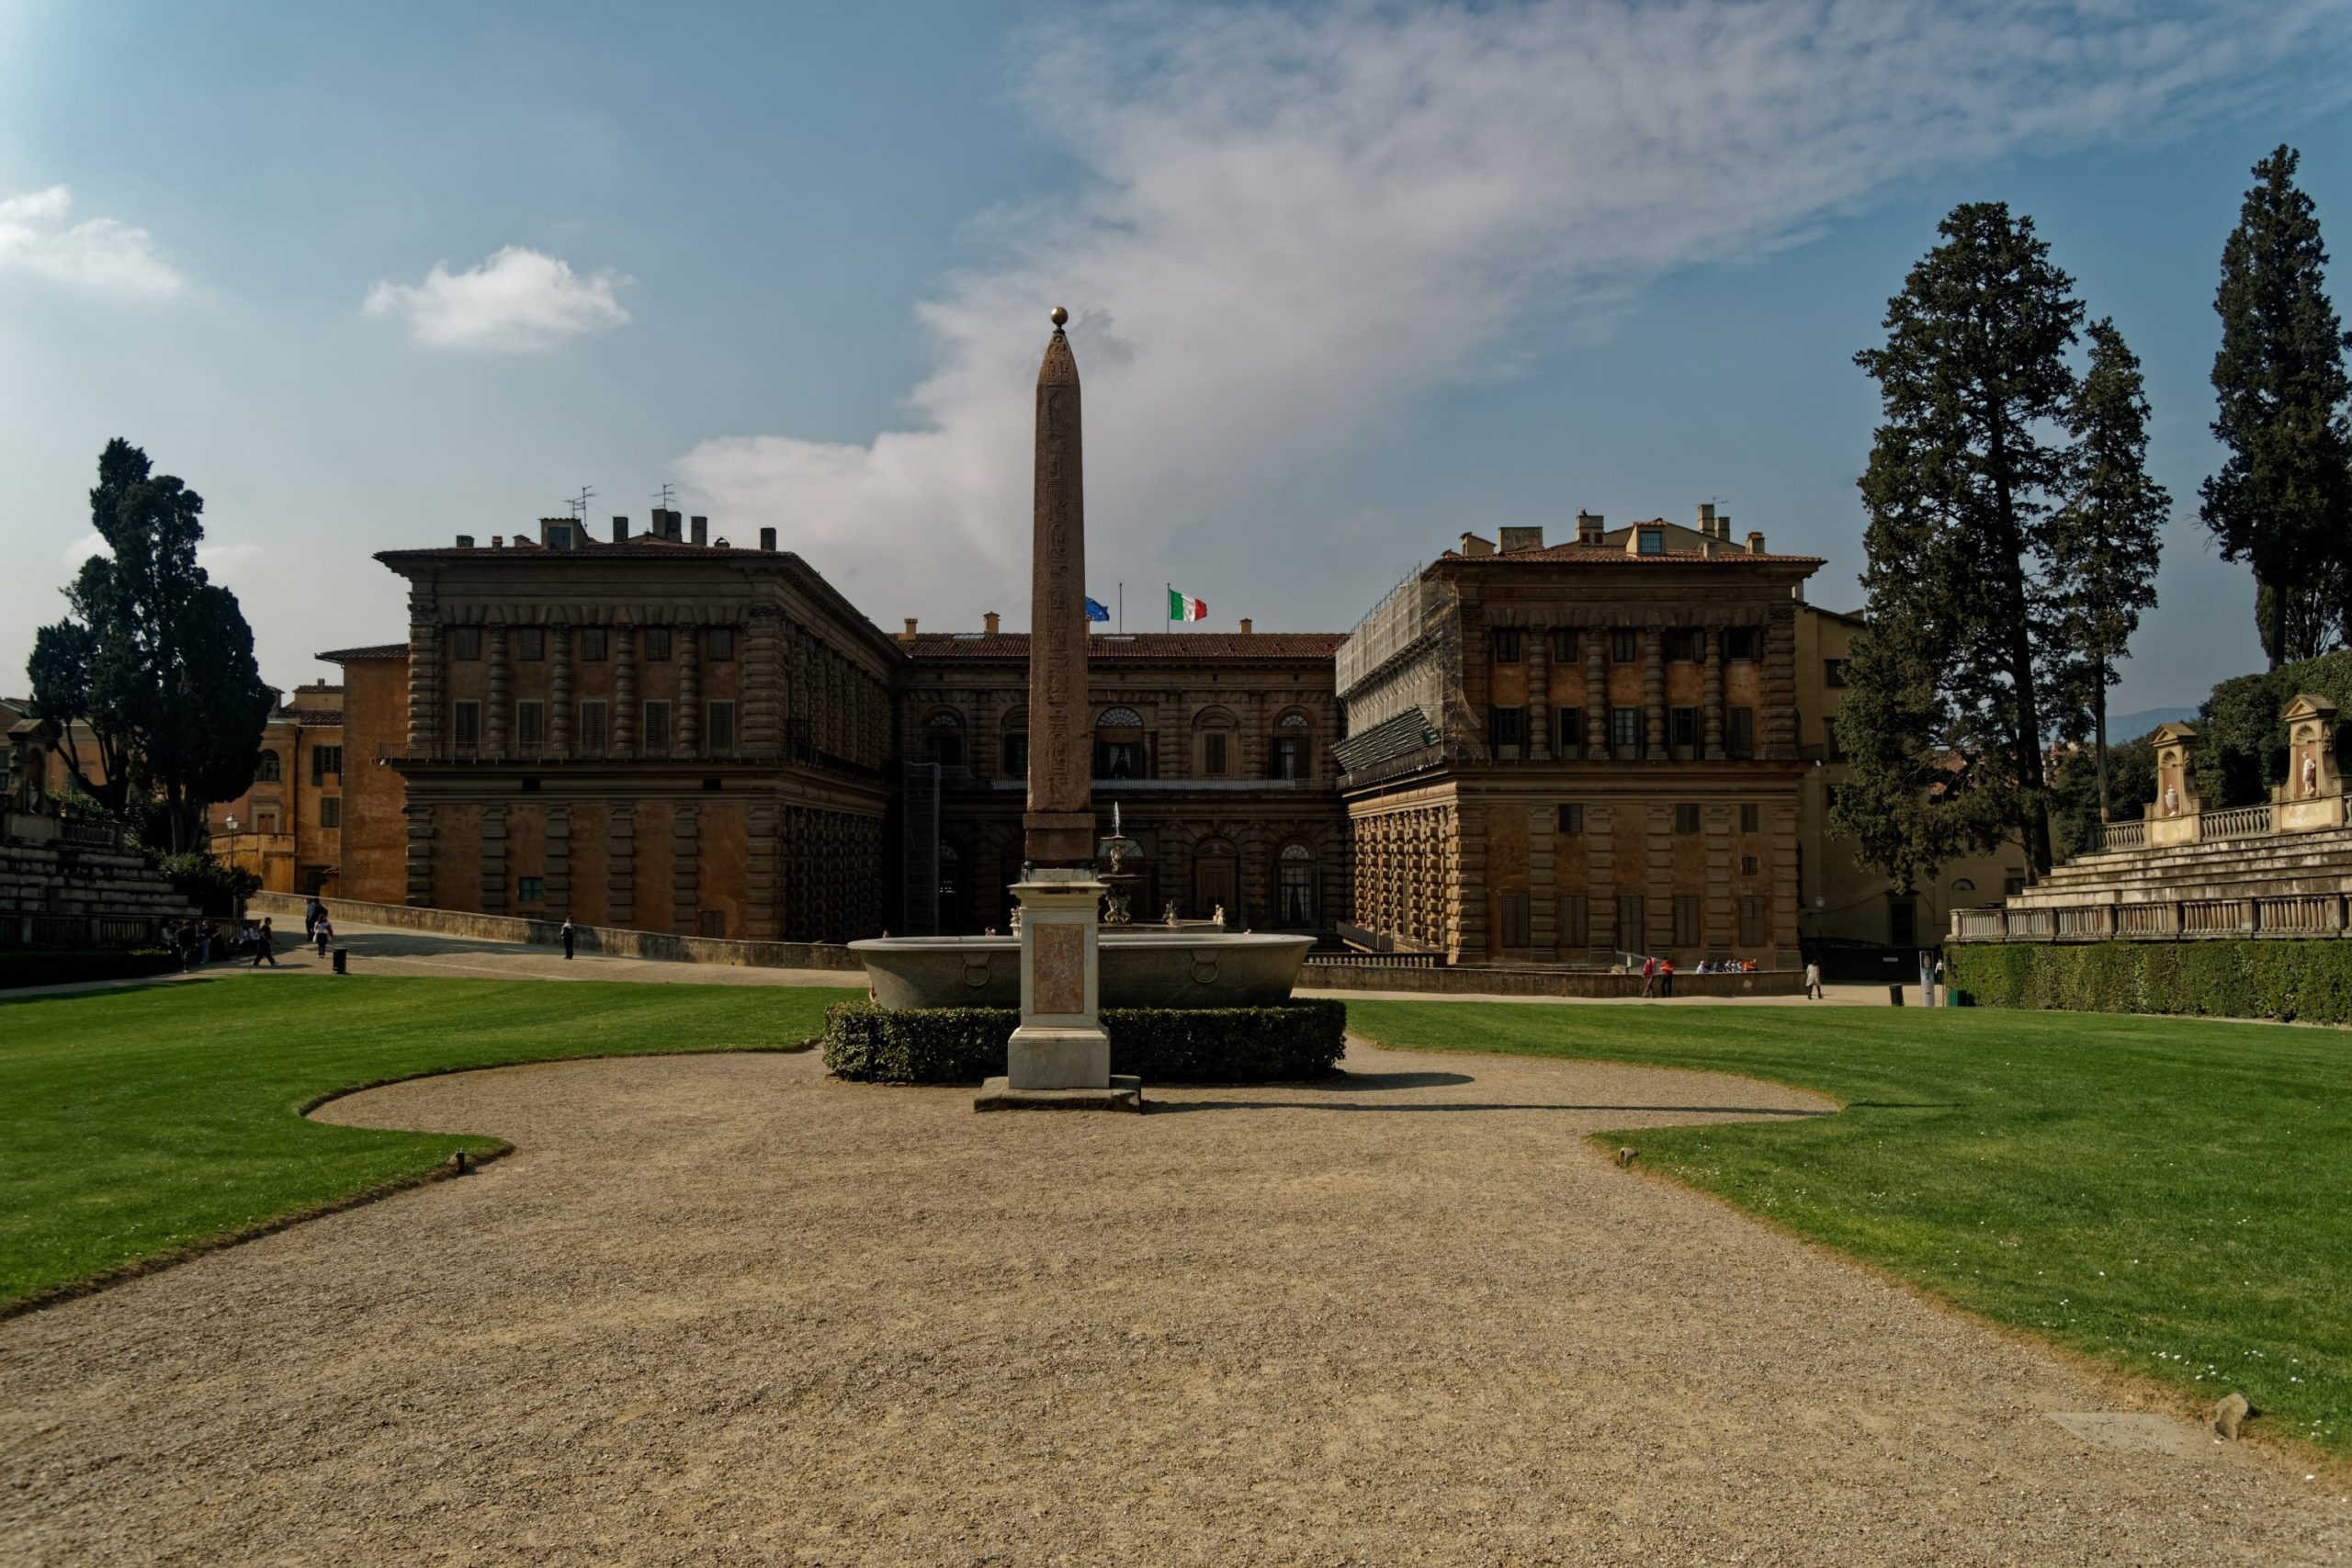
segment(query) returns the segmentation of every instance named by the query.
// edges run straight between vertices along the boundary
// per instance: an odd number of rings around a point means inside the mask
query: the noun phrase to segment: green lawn
[[[1966,1308],[2211,1399],[2238,1388],[2281,1429],[2352,1457],[2352,1033],[2205,1021],[1965,1010],[1535,1006],[1350,999],[1351,1031],[1396,1046],[1554,1055],[1730,1071],[1816,1089],[1843,1102],[1842,1114],[1799,1122],[1637,1131],[1612,1139],[1639,1146],[1643,1163],[1914,1281]]]
[[[0,1002],[0,1304],[423,1173],[458,1151],[497,1148],[493,1137],[345,1128],[306,1121],[296,1111],[335,1091],[435,1071],[576,1056],[788,1046],[820,1032],[824,1007],[856,993],[828,989],[618,983],[223,976],[219,978]]]

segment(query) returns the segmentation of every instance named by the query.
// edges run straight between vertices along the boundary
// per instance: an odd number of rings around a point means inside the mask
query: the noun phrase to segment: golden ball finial
[[[1069,318],[1069,313],[1063,306],[1056,305],[1050,311],[1050,319],[1057,331],[1065,325]]]

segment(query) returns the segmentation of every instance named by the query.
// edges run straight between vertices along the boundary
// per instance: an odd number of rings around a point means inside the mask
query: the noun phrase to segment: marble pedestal
[[[982,1111],[1024,1108],[1141,1110],[1139,1080],[1111,1077],[1108,1036],[1099,1021],[1099,903],[1105,887],[1085,868],[1034,869],[1013,888],[1021,918],[1021,1020],[1009,1043],[1007,1076],[986,1083],[975,1107]]]

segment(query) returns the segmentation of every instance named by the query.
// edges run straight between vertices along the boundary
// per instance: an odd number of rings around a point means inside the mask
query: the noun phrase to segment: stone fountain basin
[[[1313,937],[1288,935],[1111,928],[1102,931],[1098,998],[1103,1007],[1203,1008],[1264,1006],[1288,1000]],[[865,963],[878,1005],[893,1009],[958,1007],[1018,1008],[1020,1001],[1020,938],[1010,934],[994,936],[879,938],[853,942],[848,946]]]

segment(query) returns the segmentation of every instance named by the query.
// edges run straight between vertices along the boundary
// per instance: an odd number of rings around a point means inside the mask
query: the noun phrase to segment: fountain
[[[1102,839],[1092,810],[1083,588],[1083,518],[1077,371],[1057,307],[1037,387],[1031,650],[1031,745],[1023,877],[1013,889],[1018,905],[1012,935],[880,938],[850,943],[865,965],[877,1004],[891,1009],[1020,1007],[1022,1018],[1011,1044],[1008,1088],[1012,1091],[1123,1093],[1108,1077],[1107,1039],[1099,1023],[1100,1008],[1227,1008],[1268,1006],[1288,1000],[1312,937],[1228,931],[1221,919],[1206,923],[1176,921],[1172,904],[1162,925],[1136,925],[1129,904],[1142,878],[1124,866],[1141,847],[1125,836],[1114,804],[1111,835]],[[993,1087],[982,1103],[1007,1101]]]

